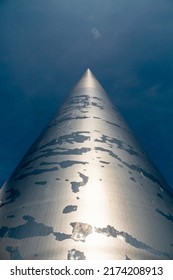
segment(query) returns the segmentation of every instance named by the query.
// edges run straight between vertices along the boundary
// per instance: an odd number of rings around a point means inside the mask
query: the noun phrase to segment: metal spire
[[[61,109],[33,145],[9,179],[0,191],[0,259],[116,259],[173,259],[172,235],[173,227],[171,220],[173,216],[173,197],[164,179],[152,163],[117,110],[110,101],[106,93],[88,68]]]

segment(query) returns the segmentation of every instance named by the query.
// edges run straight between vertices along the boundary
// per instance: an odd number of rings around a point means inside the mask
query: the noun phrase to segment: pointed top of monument
[[[91,68],[87,68],[83,75],[83,76],[87,77],[91,77],[89,76],[93,75],[90,69]]]
[[[91,71],[90,68],[87,68],[86,70],[79,81],[78,82],[74,88],[74,90],[77,90],[81,88],[98,88],[102,90],[103,92],[103,88],[102,87],[94,75]]]

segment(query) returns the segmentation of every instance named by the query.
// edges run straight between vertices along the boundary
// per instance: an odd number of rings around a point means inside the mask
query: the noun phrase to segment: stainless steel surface
[[[166,182],[147,156],[118,112],[111,103],[106,93],[88,68],[60,111],[33,145],[0,192],[0,259],[116,259],[173,259],[173,197]]]

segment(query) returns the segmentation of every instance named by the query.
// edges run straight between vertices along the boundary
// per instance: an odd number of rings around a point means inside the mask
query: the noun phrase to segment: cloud
[[[101,37],[101,35],[97,28],[95,27],[91,29],[91,33],[94,39],[96,39],[96,40]]]

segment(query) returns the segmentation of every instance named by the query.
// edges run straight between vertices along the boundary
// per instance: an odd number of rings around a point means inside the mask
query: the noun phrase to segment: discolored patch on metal
[[[59,137],[54,139],[50,141],[46,144],[40,147],[39,146],[39,150],[41,150],[49,146],[56,145],[61,145],[65,143],[73,144],[74,143],[83,143],[89,139],[89,136],[83,135],[84,134],[90,134],[90,132],[88,131],[80,131],[78,132],[72,132],[71,134],[67,134],[60,136]]]
[[[103,105],[95,102],[91,102],[91,105],[98,108],[102,110],[104,109]]]
[[[72,249],[68,251],[67,260],[86,260],[86,258],[83,252],[81,252],[75,249]]]
[[[36,181],[35,184],[38,185],[46,185],[47,181]]]
[[[129,179],[135,182],[136,182],[135,178],[134,177],[130,177]]]
[[[30,160],[29,160],[20,167],[20,173],[22,169],[27,170],[28,168],[26,168],[27,166],[37,160],[42,158],[46,158],[55,156],[60,155],[82,155],[91,151],[91,149],[89,148],[81,147],[83,148],[68,149],[57,147],[59,148],[47,149],[39,152],[42,153],[42,154]],[[29,168],[30,170],[33,167]],[[18,173],[18,170],[15,172]]]
[[[23,216],[23,220],[27,222],[25,224],[14,227],[9,228],[7,227],[1,227],[0,232],[0,237],[6,237],[15,239],[19,240],[27,238],[30,238],[38,236],[47,236],[53,233],[53,228],[45,225],[42,223],[38,223],[36,222],[34,217],[27,215],[25,216]]]
[[[157,256],[161,256],[165,257],[169,259],[170,257],[168,256],[170,255],[165,252],[163,252],[156,250],[143,242],[142,242],[138,240],[132,236],[125,232],[116,230],[113,226],[107,225],[107,227],[105,228],[95,228],[95,230],[97,233],[101,233],[104,234],[109,237],[112,236],[110,237],[118,238],[123,241],[127,243],[136,248],[145,250],[152,254]]]
[[[79,191],[79,187],[82,187],[86,185],[89,179],[89,177],[88,177],[83,174],[79,172],[78,173],[82,180],[81,182],[71,182],[71,188],[74,193],[80,192]]]
[[[53,165],[60,165],[61,168],[67,168],[72,166],[76,164],[80,164],[84,165],[89,163],[87,162],[80,161],[74,160],[65,160],[67,161],[57,162],[42,162],[41,161],[40,166]]]
[[[97,119],[101,119],[101,118],[93,116],[95,117],[92,118]]]
[[[8,232],[8,227],[1,226],[0,231],[0,238],[6,237]]]
[[[72,223],[69,224],[73,227],[71,228],[73,228],[71,238],[76,241],[82,241],[84,242],[87,236],[92,233],[92,226],[86,223],[76,222]]]
[[[106,102],[102,99],[95,96],[92,98],[100,101],[104,103]]]
[[[34,257],[38,257],[40,255],[36,253],[32,256]]]
[[[108,153],[108,155],[117,160],[127,167],[132,170],[138,171],[138,172],[143,175],[142,176],[147,178],[153,182],[154,183],[156,183],[168,193],[166,194],[169,194],[172,198],[173,196],[172,192],[168,191],[170,190],[168,189],[162,185],[158,179],[152,174],[145,170],[141,167],[137,165],[133,164],[130,164],[124,161],[117,155],[113,152],[111,150],[100,147],[95,147],[95,149],[99,151]]]
[[[111,163],[110,162],[104,161],[100,161],[100,163],[107,164],[107,165]]]
[[[157,193],[157,195],[160,199],[164,200],[163,196],[159,193]]]
[[[82,155],[82,154],[90,152],[92,150],[89,148],[84,147],[80,148],[71,149],[63,148],[57,148],[45,150],[42,152],[46,153],[42,156],[40,157],[46,157],[60,155]]]
[[[54,232],[53,234],[56,238],[56,240],[60,241],[64,241],[64,240],[72,238],[71,237],[71,233],[70,235],[68,234],[58,232]]]
[[[74,211],[77,211],[77,206],[75,205],[70,205],[66,206],[63,210],[64,215],[65,214],[70,213]]]
[[[23,258],[20,253],[19,248],[20,247],[16,247],[8,246],[7,245],[6,250],[10,255],[10,260],[23,260]]]
[[[46,169],[36,169],[29,173],[24,173],[19,176],[15,178],[16,181],[21,180],[29,176],[35,175],[39,175],[41,174],[53,172],[59,170],[59,168],[57,167],[52,167],[54,168]]]
[[[14,218],[16,216],[14,215],[8,215],[7,218]]]
[[[169,214],[165,214],[165,213],[158,209],[156,209],[157,212],[168,220],[168,221],[173,222],[173,216]]]
[[[112,147],[112,144],[117,146],[117,149],[120,149],[125,151],[131,155],[135,155],[141,158],[143,158],[139,153],[134,150],[134,148],[123,141],[120,140],[114,137],[110,137],[106,135],[102,134],[103,135],[99,138],[101,139],[96,139],[93,141],[103,143],[107,143],[109,147]]]
[[[109,121],[104,120],[106,121],[105,122],[119,128],[125,131],[130,134],[131,134],[131,132],[125,128],[124,128],[119,125],[115,123],[113,123]]]
[[[126,260],[131,260],[131,258],[129,258],[126,254],[125,259]]]
[[[80,161],[70,160],[66,160],[68,161],[64,161],[59,163],[62,169],[63,168],[67,168],[72,166],[76,164],[78,164],[85,165],[89,163],[87,162]]]
[[[3,197],[0,203],[0,208],[8,204],[10,204],[16,201],[17,198],[19,197],[21,193],[17,190],[13,188],[10,189],[6,191],[5,192],[5,197]]]
[[[119,125],[115,123],[105,120],[105,122],[112,125],[122,129],[123,128]]]
[[[57,121],[60,123],[73,120],[84,119],[88,119],[89,117],[85,115],[86,116],[68,116],[60,117],[62,118]]]
[[[65,115],[68,110],[71,111],[75,109],[81,111],[81,112],[88,107],[90,107],[89,104],[90,106],[89,102],[90,96],[88,95],[80,94],[82,95],[74,96],[69,97],[65,104],[64,111],[62,108],[61,113],[62,116],[63,112],[64,112]]]

